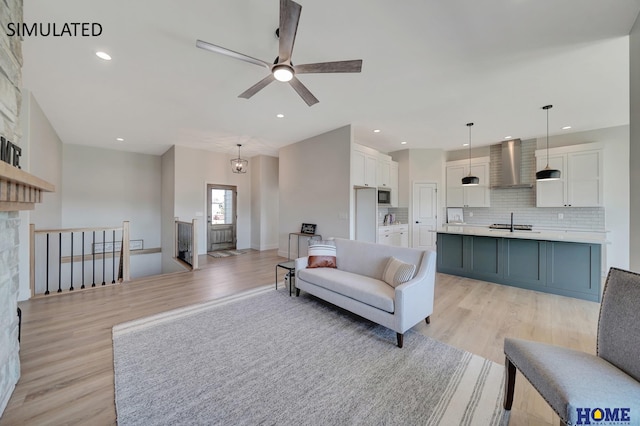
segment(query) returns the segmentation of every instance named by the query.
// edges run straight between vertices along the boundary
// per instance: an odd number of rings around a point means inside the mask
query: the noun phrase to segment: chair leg
[[[404,347],[403,346],[403,334],[399,333],[395,333],[397,334],[397,346],[400,348]]]
[[[430,316],[427,316],[425,319],[426,324],[430,324]]]
[[[505,389],[503,405],[504,409],[508,411],[512,408],[513,399],[515,384],[516,372],[516,368],[514,364],[510,361],[508,357],[505,357]]]

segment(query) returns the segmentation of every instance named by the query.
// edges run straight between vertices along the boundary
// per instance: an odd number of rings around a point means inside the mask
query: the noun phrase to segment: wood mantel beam
[[[0,211],[9,211],[32,210],[36,204],[42,201],[41,192],[52,192],[56,189],[54,185],[29,173],[0,161]]]

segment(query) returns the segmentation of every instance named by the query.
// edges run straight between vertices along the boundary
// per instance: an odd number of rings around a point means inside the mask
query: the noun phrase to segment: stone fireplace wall
[[[17,304],[19,283],[18,266],[18,232],[19,218],[17,212],[0,212],[0,415],[4,409],[18,380],[20,373],[18,334]]]
[[[0,212],[0,416],[4,410],[20,375],[17,305],[19,282],[18,266],[19,262],[19,246],[18,229],[20,220],[18,212]],[[22,98],[21,90],[22,82],[22,61],[21,40],[17,37],[8,37],[5,31],[0,30],[0,135],[20,146],[20,135],[19,114]],[[0,0],[0,23],[4,29],[9,22],[22,22],[23,0]]]

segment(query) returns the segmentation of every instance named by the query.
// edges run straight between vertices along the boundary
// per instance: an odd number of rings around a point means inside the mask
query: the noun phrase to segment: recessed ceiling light
[[[123,142],[124,140],[125,139],[119,137],[115,139],[119,142]]]
[[[406,141],[402,141],[401,143],[402,145],[406,145],[408,143]]]
[[[470,144],[468,143],[464,143],[463,146],[467,146]]]
[[[376,129],[372,131],[375,133],[379,133],[382,131],[380,129]]]
[[[562,127],[562,130],[567,130],[573,128],[570,126],[566,126]]]
[[[102,59],[108,61],[112,59],[110,55],[105,52],[99,51],[97,53],[96,51],[96,56],[97,56]]]
[[[512,139],[512,136],[505,136],[504,139],[507,140]]]
[[[284,114],[283,114],[280,113],[275,116],[278,118],[284,118]]]

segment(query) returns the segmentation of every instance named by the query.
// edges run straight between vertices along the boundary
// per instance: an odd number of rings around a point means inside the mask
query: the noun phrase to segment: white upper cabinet
[[[383,154],[379,154],[378,159],[378,163],[377,168],[378,172],[377,179],[377,186],[380,187],[389,188],[391,185],[391,165],[392,161],[390,156]]]
[[[561,179],[552,181],[536,181],[536,207],[603,207],[603,153],[599,144],[585,144],[549,149],[549,167],[561,171]],[[537,150],[536,155],[537,170],[541,170],[547,165],[547,155],[546,150]]]
[[[390,169],[391,170],[390,177],[391,199],[391,207],[399,207],[399,166],[398,162],[392,161]]]
[[[490,166],[489,157],[471,158],[471,166],[468,160],[463,160],[447,162],[446,167],[446,203],[448,207],[490,207]],[[462,186],[462,178],[468,175],[470,170],[473,176],[479,177],[479,185],[475,186]]]
[[[370,148],[354,143],[352,151],[351,170],[352,180],[353,186],[373,187],[377,187],[378,152]]]

